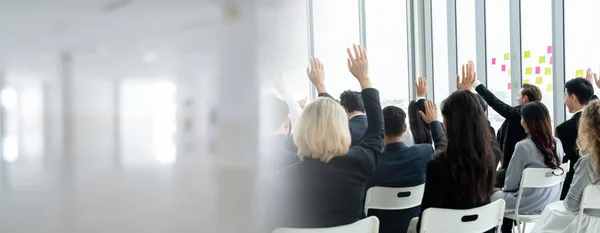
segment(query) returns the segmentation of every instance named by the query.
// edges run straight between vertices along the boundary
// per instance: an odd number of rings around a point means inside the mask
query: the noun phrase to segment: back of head
[[[282,125],[288,119],[289,113],[289,109],[286,103],[275,95],[269,94],[263,98],[262,102],[263,110],[264,110],[263,115],[263,121],[266,125],[265,129],[271,130],[276,129]]]
[[[468,91],[460,90],[451,94],[442,104],[441,108],[447,135],[447,146],[440,153],[441,158],[445,159],[450,168],[450,176],[465,199],[471,200],[475,204],[486,202],[493,191],[495,172],[495,165],[492,143],[492,139],[484,112],[476,95]]]
[[[568,95],[574,95],[576,96],[579,103],[579,104],[584,105],[588,104],[591,100],[592,97],[594,93],[594,89],[592,84],[587,80],[583,78],[576,78],[570,80],[565,83],[565,88]]]
[[[420,116],[419,111],[425,111],[424,106],[418,106],[417,101],[413,100],[409,103],[408,109],[408,113],[409,123],[414,142],[416,144],[428,144],[432,143],[431,134],[428,126]]]
[[[484,112],[487,111],[488,107],[487,103],[480,95],[476,95],[477,99],[478,99],[479,103],[481,106]]]
[[[300,158],[306,157],[319,160],[326,163],[336,156],[342,156],[346,155],[350,147],[351,139],[348,122],[347,115],[343,108],[334,100],[320,97],[313,101],[305,107],[294,131],[293,136],[294,142],[298,148],[298,154]]]
[[[356,111],[365,112],[365,109],[363,100],[360,92],[348,90],[345,90],[340,96],[340,104],[344,107],[345,107],[348,112],[352,112]]]
[[[406,114],[401,108],[394,106],[388,106],[383,109],[383,113],[385,126],[385,135],[388,137],[400,137],[405,131],[406,124],[405,120],[406,118]]]
[[[523,84],[522,86],[521,95],[529,97],[528,98],[528,100],[529,102],[540,101],[542,100],[542,93],[540,89],[536,86],[531,84]]]
[[[600,176],[600,100],[594,100],[587,105],[582,112],[579,124],[578,138],[577,144],[581,154],[588,154],[592,159],[595,165],[597,176]]]
[[[556,152],[556,143],[552,131],[551,121],[548,109],[546,107],[543,103],[537,101],[535,102],[531,102],[523,106],[521,110],[521,117],[526,126],[526,130],[530,138],[541,152],[544,156],[545,163],[549,168],[557,169],[560,162],[560,159]]]

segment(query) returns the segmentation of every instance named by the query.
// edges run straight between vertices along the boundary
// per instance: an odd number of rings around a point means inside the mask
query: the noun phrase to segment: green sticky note
[[[533,71],[532,67],[527,67],[526,70],[526,75],[530,75],[534,72]]]
[[[524,58],[530,58],[531,54],[532,53],[528,50],[529,51],[525,51],[524,54]]]
[[[511,70],[509,68],[507,71],[508,76],[511,76]]]
[[[539,56],[539,64],[544,64],[546,60],[546,57],[544,56]]]
[[[510,60],[510,54],[509,53],[505,53],[504,56],[504,60]]]
[[[536,77],[535,85],[536,84],[542,84],[543,82],[543,77],[540,76]]]
[[[546,69],[545,67],[545,75],[551,75],[552,73],[552,68],[551,67],[547,67]]]
[[[523,83],[528,83],[526,84],[530,83],[530,80],[529,79],[525,79],[524,78]]]
[[[584,77],[584,70],[576,70],[576,76],[574,77]]]
[[[548,84],[547,87],[547,91],[553,91],[553,84]]]

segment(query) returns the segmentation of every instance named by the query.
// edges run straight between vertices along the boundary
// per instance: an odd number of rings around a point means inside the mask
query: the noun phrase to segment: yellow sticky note
[[[533,71],[532,67],[527,67],[526,70],[526,75],[530,75],[534,72]]]
[[[536,77],[535,85],[536,84],[542,84],[543,82],[543,77],[540,76]]]
[[[509,68],[507,71],[508,76],[511,76],[511,70]]]
[[[584,77],[584,70],[576,70],[576,76],[574,77]]]
[[[509,53],[505,53],[504,56],[504,60],[510,60],[510,54]]]
[[[544,64],[546,59],[546,57],[544,56],[539,56],[539,64]]]
[[[525,51],[524,54],[524,58],[530,58],[531,54],[532,53],[528,50],[529,51]]]
[[[548,84],[547,87],[547,91],[553,91],[553,84]]]
[[[523,83],[530,83],[530,80],[529,79],[525,79],[524,78]]]
[[[546,69],[545,67],[545,75],[551,75],[552,73],[552,68],[551,67],[547,67]]]

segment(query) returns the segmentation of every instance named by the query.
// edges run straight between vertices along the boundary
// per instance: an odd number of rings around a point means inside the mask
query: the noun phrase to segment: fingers
[[[347,60],[348,68],[351,69],[352,67],[352,65],[351,58],[348,58]]]
[[[459,87],[461,82],[460,81],[460,74],[459,76],[457,73],[456,78],[457,89],[460,89],[457,87]]]
[[[306,71],[308,76],[309,74],[310,76],[311,71],[310,67],[307,67]]]
[[[465,66],[463,63],[462,68],[462,77],[461,75],[462,79],[464,79],[466,78],[466,73]]]
[[[357,59],[362,59],[362,57],[359,50],[360,50],[359,46],[356,44],[353,45],[356,58]]]
[[[362,47],[361,48],[361,52],[362,52],[361,56],[363,60],[368,60],[367,55],[366,49]]]
[[[347,48],[347,51],[349,60],[355,60],[355,58],[350,48]]]
[[[316,58],[316,64],[318,69],[321,70],[325,67],[323,65],[318,58]]]
[[[419,111],[419,113],[422,119],[425,119],[426,118],[426,114],[422,111]]]

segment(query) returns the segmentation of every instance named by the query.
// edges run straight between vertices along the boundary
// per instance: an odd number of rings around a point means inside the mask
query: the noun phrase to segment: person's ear
[[[403,132],[404,134],[407,130],[408,127],[405,123]]]
[[[527,95],[522,95],[522,97],[521,97],[523,101],[523,103],[529,103],[529,99]]]

